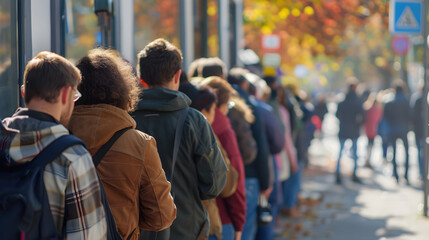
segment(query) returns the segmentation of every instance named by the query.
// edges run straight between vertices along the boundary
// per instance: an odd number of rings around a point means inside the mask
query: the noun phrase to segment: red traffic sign
[[[271,34],[267,35],[262,35],[261,38],[261,50],[266,53],[277,53],[281,51],[281,39],[279,35],[277,34]]]
[[[410,44],[409,38],[405,35],[396,35],[392,38],[391,43],[391,47],[395,54],[400,55],[398,56],[403,56],[407,54]]]

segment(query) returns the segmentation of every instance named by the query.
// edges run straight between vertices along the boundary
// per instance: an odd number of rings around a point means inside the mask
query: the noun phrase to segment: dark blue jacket
[[[364,121],[365,112],[363,111],[362,101],[355,92],[348,92],[345,98],[342,102],[338,104],[338,108],[336,114],[336,115],[340,122],[339,137],[341,139],[357,139],[360,135],[360,129]]]
[[[408,99],[404,93],[396,93],[395,98],[391,101],[385,104],[383,116],[385,117],[390,126],[393,136],[403,135],[407,134],[409,130],[409,126],[411,119],[412,112],[409,103]]]
[[[255,119],[251,126],[252,134],[256,142],[258,149],[256,159],[252,163],[245,165],[245,174],[246,178],[258,178],[260,187],[260,190],[265,190],[269,188],[269,169],[268,165],[269,157],[269,148],[264,123],[259,107],[257,107],[258,104],[254,98],[249,96],[246,92],[236,85],[233,85],[234,88],[252,109]]]
[[[260,100],[256,100],[262,116],[263,118],[267,136],[267,141],[268,139],[270,153],[273,155],[277,154],[281,152],[285,145],[285,138],[284,129],[273,109],[270,105]]]

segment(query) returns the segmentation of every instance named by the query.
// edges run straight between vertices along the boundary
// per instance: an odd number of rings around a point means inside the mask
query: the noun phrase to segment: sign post
[[[427,97],[428,95],[428,91],[427,58],[428,41],[427,38],[428,33],[427,28],[427,21],[425,20],[422,25],[423,25],[424,50],[424,57],[423,61],[424,73],[424,80],[423,101],[424,126],[425,134],[424,133],[425,139],[424,144],[425,148],[424,157],[424,174],[423,179],[424,183],[423,210],[423,214],[426,218],[428,215],[428,167],[429,147],[426,140],[428,133],[429,128],[428,125],[428,119],[429,121],[428,115],[429,113]],[[428,12],[427,8],[427,4],[425,1],[423,8],[424,16],[427,16]]]
[[[389,28],[392,34],[422,34],[424,39],[424,59],[423,59],[424,75],[423,106],[425,136],[424,149],[425,147],[424,156],[424,166],[423,173],[424,171],[423,179],[424,185],[423,208],[423,214],[426,218],[428,215],[428,194],[429,190],[428,173],[429,147],[426,141],[428,134],[429,108],[427,99],[428,93],[427,52],[428,46],[427,16],[428,12],[427,5],[428,5],[426,1],[418,0],[390,0],[389,24]],[[395,45],[392,38],[392,47],[397,50],[402,49],[403,44],[397,40]]]
[[[279,35],[275,34],[270,34],[268,35],[262,35],[261,42],[261,49],[263,53],[263,74],[266,75],[271,76],[275,76],[276,74],[276,68],[280,66],[281,62],[281,54],[280,56],[281,48],[281,39]]]

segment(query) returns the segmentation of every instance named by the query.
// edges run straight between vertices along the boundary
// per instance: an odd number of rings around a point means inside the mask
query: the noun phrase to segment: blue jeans
[[[235,230],[233,225],[231,224],[223,224],[222,227],[222,240],[234,240],[235,236]],[[219,240],[215,235],[211,235],[210,237],[209,235],[209,240]]]
[[[298,194],[300,189],[301,181],[301,174],[303,166],[303,163],[299,163],[297,172],[290,175],[290,177],[282,183],[283,193],[283,207],[289,209],[297,205],[298,201]]]
[[[246,193],[245,191],[247,209],[246,216],[246,222],[243,228],[242,240],[254,240],[256,236],[257,226],[257,206],[259,195],[259,182],[257,178],[246,178],[245,183]]]
[[[278,171],[277,167],[275,167],[274,176],[274,182],[273,189],[269,198],[268,201],[271,206],[272,215],[273,217],[273,221],[267,226],[258,226],[257,239],[259,240],[274,239],[274,233],[275,219],[282,203],[282,198],[280,195],[282,192],[281,186],[279,182],[278,175]],[[277,166],[274,158],[272,158],[274,166]]]
[[[392,144],[393,150],[393,156],[392,160],[393,166],[393,173],[396,180],[399,180],[399,177],[397,171],[396,151],[397,143],[396,145],[397,139],[401,139],[404,145],[405,151],[405,169],[404,178],[407,179],[408,179],[409,158],[409,148],[407,136],[407,133],[403,133],[405,134],[399,134],[392,136],[390,143]]]
[[[424,162],[425,150],[424,146],[425,142],[424,139],[417,139],[416,137],[416,145],[418,152],[418,156],[419,170],[421,178],[423,178],[424,174]]]
[[[353,175],[356,175],[357,165],[358,156],[357,155],[357,139],[351,139],[352,141],[352,148],[354,164]],[[344,150],[345,141],[348,139],[340,139],[340,149],[337,163],[336,174],[340,175],[340,161],[342,156],[343,148]]]

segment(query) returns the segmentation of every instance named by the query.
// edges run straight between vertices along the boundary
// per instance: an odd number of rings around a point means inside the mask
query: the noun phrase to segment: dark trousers
[[[392,136],[390,142],[393,148],[393,156],[392,160],[393,166],[393,174],[397,181],[399,180],[399,176],[397,170],[397,160],[396,156],[397,148],[397,140],[399,139],[403,142],[405,150],[405,169],[404,178],[408,180],[409,157],[409,146],[407,137],[407,133],[403,133],[405,134],[396,134]]]

